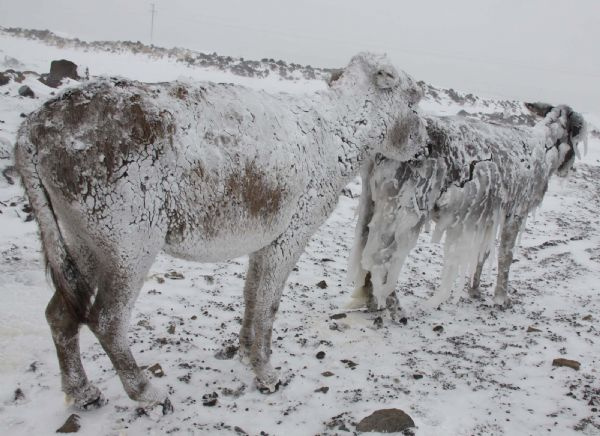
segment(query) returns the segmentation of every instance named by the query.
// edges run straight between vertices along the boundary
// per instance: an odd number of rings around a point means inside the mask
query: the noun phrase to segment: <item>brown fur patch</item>
[[[231,195],[242,199],[251,216],[256,217],[261,216],[265,217],[274,215],[278,212],[281,206],[283,195],[281,189],[273,188],[266,182],[264,173],[260,171],[254,162],[247,162],[242,173],[238,175],[230,175],[226,182],[226,190]]]

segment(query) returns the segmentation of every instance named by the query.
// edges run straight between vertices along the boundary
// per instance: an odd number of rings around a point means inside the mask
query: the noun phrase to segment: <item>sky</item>
[[[387,53],[397,65],[418,79],[437,85],[485,95],[571,104],[576,110],[600,112],[600,0],[421,0],[417,1],[391,0],[217,0],[76,0],[0,0],[0,25],[53,30],[63,35],[89,40],[138,40],[150,43],[151,4],[155,4],[153,43],[165,47],[177,46],[251,59],[273,58],[317,66],[342,67],[357,51],[368,50]]]

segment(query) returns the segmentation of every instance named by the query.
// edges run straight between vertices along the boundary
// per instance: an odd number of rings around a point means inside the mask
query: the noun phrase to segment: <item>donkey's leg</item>
[[[256,292],[253,312],[252,325],[254,337],[250,350],[250,361],[256,376],[258,388],[265,392],[272,392],[277,389],[279,382],[279,373],[270,365],[272,328],[286,280],[301,254],[309,237],[304,238],[299,242],[298,238],[286,232],[270,245],[252,254],[252,261],[256,268]]]
[[[128,342],[127,333],[132,309],[143,284],[144,279],[157,253],[146,253],[141,257],[133,257],[135,262],[124,262],[120,265],[116,262],[112,268],[107,268],[107,274],[100,287],[89,316],[88,325],[97,338],[110,359],[121,381],[126,392],[131,399],[153,405],[162,402],[166,397],[153,387],[146,376],[138,366],[131,352]]]
[[[522,223],[522,218],[518,216],[510,216],[506,218],[501,234],[500,244],[498,258],[498,271],[497,280],[494,297],[494,303],[501,306],[505,307],[509,305],[510,301],[507,295],[508,278],[510,269],[513,259],[515,243]]]
[[[88,409],[102,406],[106,402],[98,388],[89,383],[81,361],[79,342],[79,331],[81,323],[67,308],[58,290],[51,299],[46,309],[46,318],[49,324],[56,349],[61,372],[62,388],[68,398],[73,400],[76,407],[82,409]]]
[[[490,254],[490,250],[486,250],[484,254],[478,261],[472,280],[468,288],[468,293],[471,298],[481,298],[480,285],[480,281],[483,267],[488,258]]]
[[[246,363],[250,363],[250,352],[254,337],[254,330],[253,323],[255,312],[257,289],[259,281],[259,257],[252,253],[249,257],[249,262],[244,289],[244,297],[245,311],[241,329],[239,335],[239,355],[242,361]]]

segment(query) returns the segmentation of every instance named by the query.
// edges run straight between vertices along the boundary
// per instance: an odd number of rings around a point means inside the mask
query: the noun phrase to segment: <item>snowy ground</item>
[[[160,255],[147,280],[134,311],[130,333],[133,351],[141,365],[161,364],[165,374],[153,382],[168,389],[176,411],[170,416],[139,416],[98,343],[86,329],[82,330],[83,360],[91,380],[101,388],[110,402],[101,409],[81,414],[82,435],[145,434],[257,434],[282,435],[343,434],[354,431],[354,423],[377,409],[399,407],[416,421],[416,435],[600,435],[600,173],[600,140],[592,139],[588,154],[567,180],[553,180],[544,205],[529,222],[511,273],[510,291],[514,306],[502,312],[491,303],[491,273],[484,281],[486,299],[473,302],[461,294],[437,311],[429,312],[420,309],[439,281],[441,250],[424,236],[405,268],[398,287],[408,323],[394,323],[382,314],[343,311],[351,290],[345,282],[346,263],[352,241],[357,199],[341,196],[338,208],[312,241],[288,281],[275,327],[272,361],[281,366],[285,386],[268,397],[254,389],[252,372],[235,357],[225,361],[214,356],[228,345],[235,345],[242,314],[242,294],[246,257],[216,264],[194,264]],[[51,292],[42,267],[36,224],[28,216],[22,189],[0,176],[0,369],[0,435],[51,435],[74,410],[64,403],[53,346],[43,313]],[[224,73],[185,67],[174,62],[131,55],[85,52],[47,47],[43,44],[0,35],[0,64],[6,55],[19,60],[23,70],[47,71],[51,59],[66,58],[90,67],[91,74],[119,74],[143,80],[170,80],[182,76],[237,82],[268,89],[308,92],[321,87],[322,83],[237,78]],[[0,87],[0,144],[12,142],[22,114],[34,110],[53,90],[27,78],[39,98],[29,99],[17,96],[18,83]],[[581,362],[581,370],[552,367],[552,360],[561,356]],[[426,110],[441,113],[451,112],[449,104],[429,101]],[[219,401],[213,407],[203,406],[202,395],[217,392]],[[163,279],[172,270],[182,274],[183,280]],[[0,170],[11,164],[10,157],[0,160]],[[383,315],[383,327],[376,328],[375,317]],[[490,109],[467,107],[469,113]],[[331,315],[345,313],[346,317],[332,320]],[[323,359],[315,358],[318,351],[326,352]],[[355,184],[350,189],[357,194],[361,188]],[[325,279],[327,289],[316,286]],[[24,394],[15,399],[17,388]]]

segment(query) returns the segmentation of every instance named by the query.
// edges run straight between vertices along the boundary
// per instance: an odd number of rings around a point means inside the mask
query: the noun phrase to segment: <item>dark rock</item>
[[[407,325],[408,320],[407,319],[406,317],[403,317],[399,319],[399,323],[404,324],[402,325]]]
[[[341,362],[345,364],[347,368],[353,369],[357,366],[359,365],[357,364],[351,360],[347,359],[342,359]]]
[[[156,377],[163,377],[165,374],[160,364],[158,363],[157,363],[153,365],[149,367],[148,366],[148,371],[149,371]]]
[[[443,332],[443,326],[439,325],[438,325],[433,328],[433,331],[439,334]]]
[[[327,393],[329,391],[329,387],[325,386],[319,388],[314,391],[316,393]]]
[[[184,275],[182,273],[175,271],[170,271],[164,274],[165,278],[167,278],[173,280],[180,280],[184,279]]]
[[[328,286],[325,280],[322,280],[315,285],[321,289],[326,289]]]
[[[379,329],[383,327],[383,318],[380,316],[379,316],[375,318],[373,323],[375,327],[375,328]]]
[[[592,319],[592,315],[590,314],[587,315],[582,318],[582,320],[587,321],[591,321]]]
[[[335,374],[330,371],[326,371],[320,374],[325,377],[330,377],[334,375]]]
[[[562,358],[558,358],[553,360],[552,364],[553,366],[562,367],[567,367],[571,368],[575,370],[579,370],[581,365],[580,362],[573,360]]]
[[[415,373],[414,375],[413,373],[413,378],[416,380],[422,379],[423,377],[423,375],[421,374]]]
[[[80,417],[76,414],[71,414],[65,422],[60,428],[55,431],[58,433],[73,433],[78,432],[78,431],[81,427],[79,421]]]
[[[27,85],[22,85],[18,90],[18,94],[21,96],[25,97],[34,98],[35,96],[35,94],[31,88]]]
[[[533,326],[529,326],[526,332],[528,333],[541,332],[541,330],[534,327]]]
[[[176,329],[176,325],[174,324],[169,324],[168,329],[167,327],[167,332],[170,334],[175,334]]]
[[[3,86],[9,83],[10,82],[10,78],[7,74],[3,73],[0,73],[0,86]]]
[[[17,402],[25,399],[25,396],[21,388],[17,388],[14,392],[14,401]]]
[[[52,61],[50,68],[50,73],[43,75],[39,80],[47,86],[54,88],[58,87],[61,83],[63,79],[68,78],[75,80],[81,80],[77,73],[77,65],[70,61],[63,59],[62,60]]]
[[[402,432],[407,429],[415,426],[414,422],[410,416],[400,409],[383,409],[377,411],[361,420],[356,427],[359,432],[376,432],[387,433]]]
[[[345,313],[340,313],[332,315],[329,317],[334,320],[342,319],[347,317],[347,314]]]
[[[215,392],[211,392],[213,393],[203,395],[202,398],[202,402],[203,406],[210,407],[212,407],[216,405],[218,397],[218,394]]]
[[[241,428],[235,425],[234,430],[236,433],[237,434],[243,436],[247,436],[249,435],[246,431]]]
[[[220,360],[229,360],[233,358],[237,352],[238,351],[238,347],[232,344],[230,344],[225,346],[215,354],[215,358],[219,359]]]
[[[316,354],[316,358],[320,360],[321,360],[325,357],[326,353],[324,351],[320,351]]]

